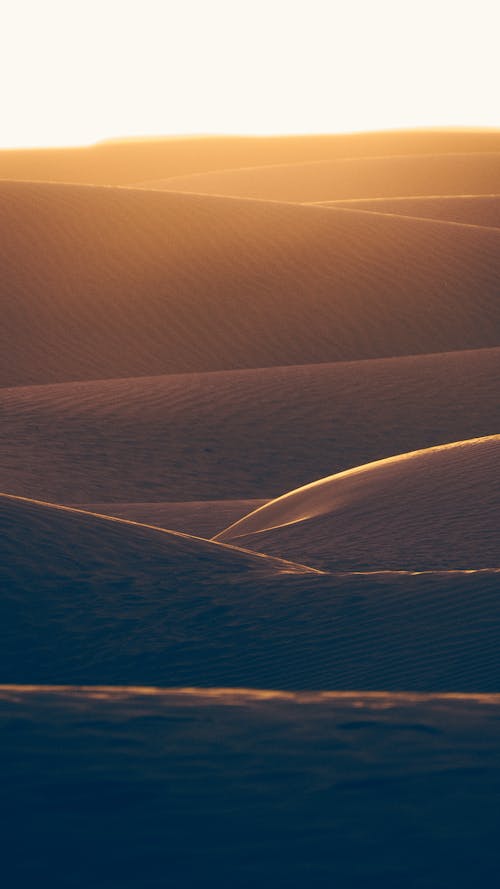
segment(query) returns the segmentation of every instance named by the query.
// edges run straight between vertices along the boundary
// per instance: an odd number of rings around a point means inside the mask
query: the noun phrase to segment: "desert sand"
[[[500,131],[436,131],[256,139],[224,137],[105,142],[91,148],[0,152],[0,685],[2,829],[10,853],[2,861],[9,885],[110,889],[217,886],[450,888],[494,884],[499,868],[495,819],[499,782],[500,604]]]
[[[52,884],[61,889],[70,883],[79,889],[92,885],[151,888],[164,884],[191,886],[209,882],[228,889],[235,884],[250,889],[264,879],[264,885],[302,889],[305,885],[355,887],[374,885],[393,887],[407,883],[410,870],[413,885],[431,887],[489,885],[498,863],[496,804],[499,787],[498,748],[499,695],[443,696],[352,693],[259,694],[251,691],[49,687],[4,687],[0,691],[3,746],[0,767],[3,798],[10,815],[4,827],[3,874],[15,871],[25,885],[36,884],[49,862],[57,861]],[[82,835],[93,839],[82,855]]]
[[[378,213],[386,213],[430,219],[440,219],[446,221],[497,228],[500,228],[500,195],[494,194],[483,195],[442,195],[418,197],[411,197],[363,199],[355,199],[348,201],[323,202],[320,206],[345,207],[349,209],[368,210]]]
[[[321,202],[343,199],[428,195],[488,194],[498,192],[500,185],[500,152],[469,153],[403,155],[397,156],[373,156],[270,165],[229,170],[220,170],[140,183],[146,188],[202,194],[226,195],[277,201],[308,202]]]

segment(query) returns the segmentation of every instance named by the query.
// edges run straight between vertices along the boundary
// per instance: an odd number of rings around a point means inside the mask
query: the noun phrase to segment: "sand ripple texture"
[[[498,230],[342,209],[312,207],[218,197],[42,183],[2,182],[0,186],[0,253],[2,316],[0,343],[0,386],[7,386],[174,373],[302,364],[492,347],[500,344],[500,304],[497,296],[500,273],[500,234]]]

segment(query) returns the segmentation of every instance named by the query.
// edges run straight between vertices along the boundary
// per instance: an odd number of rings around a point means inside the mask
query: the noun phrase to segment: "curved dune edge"
[[[380,460],[321,479],[278,498],[237,522],[216,537],[277,556],[293,559],[332,572],[403,570],[417,572],[478,569],[498,565],[500,538],[500,434],[446,444]]]
[[[212,544],[219,545],[218,541],[214,541],[181,532],[141,523],[130,519],[104,514],[90,512],[76,507],[36,500],[21,496],[0,492],[0,501],[9,501],[66,513],[78,516],[97,519],[106,523],[110,523],[141,530],[151,531],[166,535],[170,539],[176,538],[202,545],[209,552]],[[223,548],[234,553],[257,558],[256,565],[261,558],[270,569],[274,567],[283,572],[296,572],[300,574],[323,574],[324,572],[285,560],[271,558],[263,553],[259,553],[236,546],[222,544]],[[216,549],[211,551],[216,553]]]
[[[318,492],[324,492],[325,487],[332,483],[370,474],[374,471],[407,463],[425,455],[429,457],[436,454],[468,447],[478,443],[495,442],[500,443],[500,433],[478,438],[459,441],[417,450],[371,462],[312,482],[285,494],[262,506],[233,524],[212,539],[222,541],[229,540],[247,533],[261,533],[315,518],[329,511],[336,504],[315,501],[314,494]],[[283,508],[292,507],[286,519],[279,520]],[[298,511],[293,510],[293,499],[298,499],[297,507]]]
[[[337,703],[359,709],[383,710],[413,704],[450,704],[457,703],[500,706],[500,693],[463,693],[459,692],[433,693],[394,691],[333,690],[329,691],[291,691],[280,689],[261,689],[238,687],[234,688],[172,687],[122,685],[72,685],[0,684],[0,701],[20,701],[27,696],[48,697],[61,695],[69,697],[72,701],[99,700],[118,702],[143,696],[157,698],[169,703],[181,703],[210,704],[215,702],[229,707],[271,701],[280,701],[300,704],[317,703]]]
[[[227,169],[138,183],[138,187],[154,190],[185,191],[199,194],[228,195],[283,201],[314,203],[344,199],[427,195],[439,192],[444,194],[491,193],[498,190],[500,183],[500,152],[469,153],[451,152],[442,153],[372,156]]]
[[[361,132],[363,133],[277,136],[197,136],[107,140],[85,147],[30,149],[4,149],[0,151],[0,178],[29,180],[37,177],[45,180],[117,185],[129,184],[145,178],[162,178],[260,164],[265,165],[323,160],[330,157],[357,157],[423,153],[445,153],[458,150],[473,153],[500,150],[500,133],[496,128],[436,129],[427,129]]]
[[[416,218],[440,220],[445,222],[472,225],[489,228],[500,228],[500,194],[470,194],[468,195],[453,195],[405,196],[390,198],[359,199],[319,202],[312,205],[330,208],[340,208],[367,211]]]

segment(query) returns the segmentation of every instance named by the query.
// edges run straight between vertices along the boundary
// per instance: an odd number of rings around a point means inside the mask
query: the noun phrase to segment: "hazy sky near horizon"
[[[195,133],[277,133],[332,132],[424,126],[500,126],[500,54],[498,50],[500,3],[496,0],[418,0],[250,0],[34,0],[5,0],[0,12],[2,105],[0,119],[0,147],[83,144],[111,137]]]

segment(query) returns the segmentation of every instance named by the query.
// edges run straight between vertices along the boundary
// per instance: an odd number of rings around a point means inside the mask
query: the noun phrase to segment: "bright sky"
[[[216,0],[0,0],[0,147],[82,144],[110,137],[194,133],[274,133],[331,132],[423,126],[500,126],[500,0]]]

